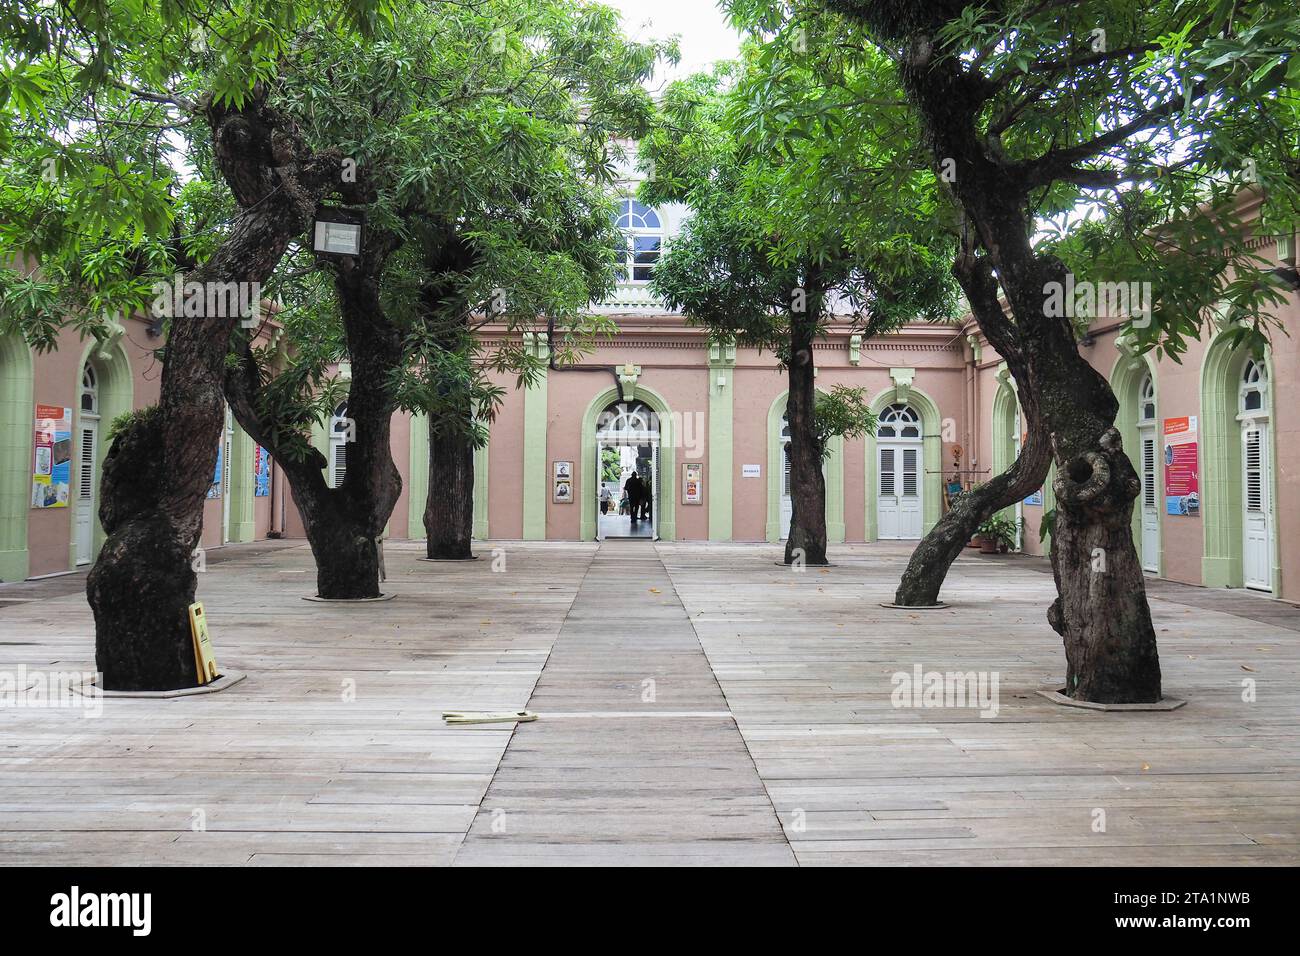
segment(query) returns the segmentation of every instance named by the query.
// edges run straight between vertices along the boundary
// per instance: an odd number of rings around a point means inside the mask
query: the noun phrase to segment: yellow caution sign
[[[199,684],[207,684],[221,676],[216,663],[213,649],[207,629],[203,606],[200,602],[189,606],[189,617],[191,625],[197,677]]]

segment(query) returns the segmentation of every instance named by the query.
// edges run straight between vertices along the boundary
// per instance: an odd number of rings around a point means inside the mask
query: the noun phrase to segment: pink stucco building
[[[597,344],[579,368],[550,370],[535,387],[519,391],[503,377],[507,397],[476,460],[475,533],[479,538],[589,540],[604,535],[656,536],[674,540],[778,541],[790,520],[783,451],[785,376],[772,355],[718,344],[650,298],[644,279],[683,217],[680,209],[650,210],[628,199],[623,222],[632,245],[617,296],[598,307],[616,320],[618,334]],[[1300,593],[1300,341],[1278,334],[1264,356],[1233,349],[1213,316],[1181,363],[1132,354],[1121,317],[1100,317],[1079,348],[1114,387],[1122,406],[1118,426],[1146,484],[1134,516],[1134,535],[1151,574],[1210,587],[1248,587],[1294,600]],[[1009,466],[1021,439],[1015,385],[998,356],[968,318],[949,324],[918,324],[865,342],[841,322],[816,347],[819,388],[841,383],[865,388],[882,426],[873,437],[834,443],[826,468],[828,528],[833,543],[917,538],[942,515],[950,483],[967,486]],[[94,345],[65,332],[56,352],[36,355],[14,335],[0,339],[0,581],[72,571],[90,562],[104,538],[95,515],[96,483],[113,416],[156,400],[160,371],[148,322],[132,318],[107,345]],[[222,442],[222,463],[205,508],[203,548],[275,536],[302,537],[302,527],[277,468],[232,421]],[[397,415],[392,450],[405,485],[389,524],[390,538],[420,538],[429,446],[423,422]],[[643,521],[617,514],[621,485],[634,468],[645,474],[655,498]],[[1012,509],[1023,518],[1023,550],[1040,553],[1039,524],[1053,500],[1049,487]],[[1294,238],[1258,237],[1259,254],[1294,265]],[[1300,294],[1292,292],[1276,318],[1287,329],[1300,326]],[[327,422],[313,436],[320,450],[337,455]],[[62,501],[51,474],[66,461]],[[526,334],[527,347],[545,352],[544,339]]]

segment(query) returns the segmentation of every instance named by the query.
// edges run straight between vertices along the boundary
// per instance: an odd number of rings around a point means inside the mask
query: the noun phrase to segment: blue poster
[[[218,455],[213,480],[206,495],[207,499],[215,499],[221,497],[221,490],[223,467],[223,450],[219,445],[218,450]]]
[[[69,508],[71,470],[72,434],[72,408],[37,404],[35,413],[31,508]]]
[[[269,496],[270,485],[269,456],[268,452],[260,446],[255,446],[255,497],[264,497]]]
[[[1043,502],[1043,491],[1040,487],[1040,489],[1024,499],[1024,504],[1030,506],[1042,506]]]

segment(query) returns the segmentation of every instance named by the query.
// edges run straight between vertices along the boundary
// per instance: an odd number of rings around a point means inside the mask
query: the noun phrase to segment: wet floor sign
[[[189,611],[198,684],[207,684],[217,679],[220,675],[215,659],[214,651],[208,633],[203,606],[200,602],[189,606]]]

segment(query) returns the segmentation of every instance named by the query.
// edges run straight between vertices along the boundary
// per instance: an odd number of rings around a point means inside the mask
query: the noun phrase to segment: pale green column
[[[489,445],[485,444],[474,451],[474,488],[472,536],[479,540],[486,540],[489,536],[489,484],[488,480],[489,454]]]
[[[522,534],[523,540],[546,540],[546,514],[549,486],[546,448],[548,413],[547,377],[545,369],[535,384],[525,389],[524,400]],[[535,333],[525,333],[525,347],[540,357],[547,358],[549,354],[545,339]]]
[[[709,526],[708,535],[710,540],[731,540],[733,535],[734,423],[734,375],[736,360],[735,344],[715,343],[710,345],[709,362],[709,415],[706,483],[708,488]]]
[[[825,485],[825,514],[828,544],[844,543],[846,534],[845,524],[844,473],[844,438],[838,435],[832,437],[829,442],[829,452],[823,464],[823,473]]]
[[[0,582],[23,581],[29,574],[29,555],[27,539],[32,480],[32,446],[34,426],[33,365],[30,349],[22,338],[16,335],[0,336]]]
[[[423,540],[426,536],[423,518],[427,500],[430,449],[427,413],[420,412],[412,415],[410,426],[410,463],[407,483],[408,499],[408,520],[407,537],[412,540]]]
[[[232,542],[250,542],[254,540],[256,532],[254,495],[255,489],[254,469],[255,443],[235,422],[231,451],[229,492],[230,496],[230,538]]]

